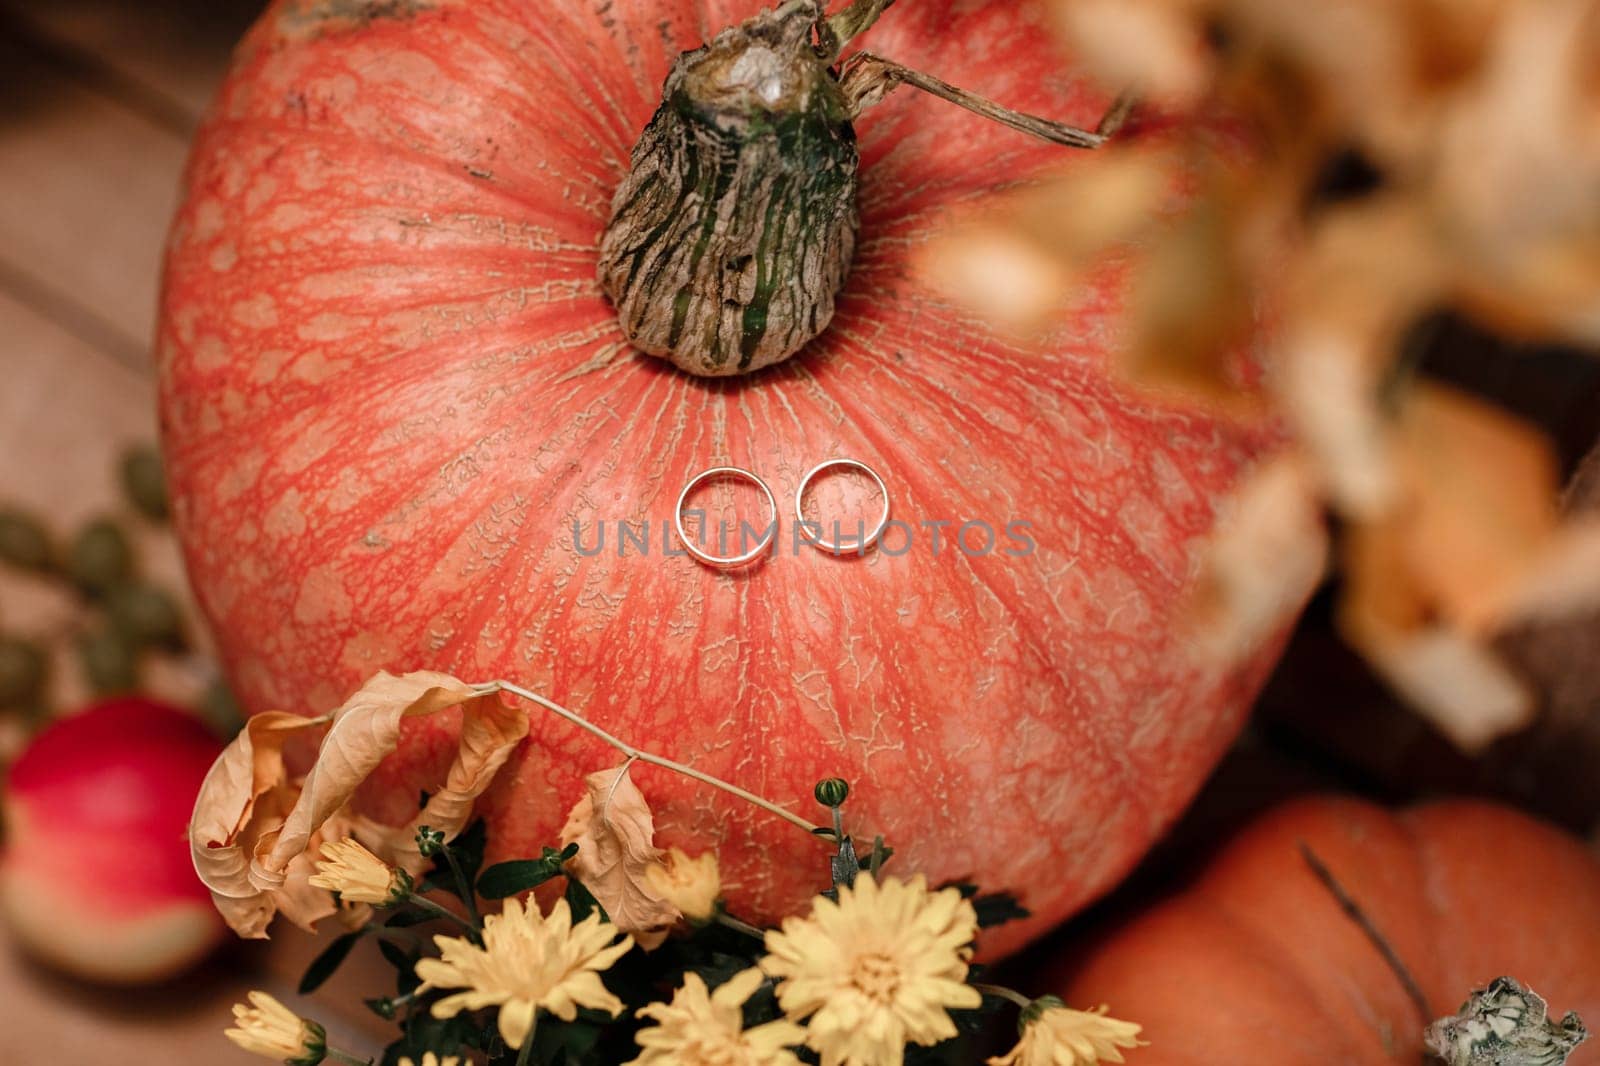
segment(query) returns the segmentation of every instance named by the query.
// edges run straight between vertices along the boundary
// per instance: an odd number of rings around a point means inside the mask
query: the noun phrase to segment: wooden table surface
[[[249,23],[255,5],[221,0],[52,0],[0,0],[0,504],[22,504],[64,531],[101,512],[127,516],[115,486],[115,461],[126,445],[155,439],[154,384],[147,353],[153,331],[161,249],[189,139],[225,67],[232,43]],[[21,956],[0,930],[0,1065],[37,1066],[174,1061],[223,1066],[257,1061],[222,1039],[231,1003],[260,987],[315,1016],[347,1047],[375,1050],[382,1024],[360,1006],[355,993],[298,1002],[292,989],[318,944],[289,928],[270,942],[232,945],[199,972],[171,986],[137,991],[88,988],[48,972]],[[28,634],[47,633],[75,608],[47,584],[0,574],[0,628]],[[142,564],[153,580],[181,589],[182,571],[169,533],[137,527]],[[67,706],[83,696],[71,669],[60,669],[58,699]],[[186,679],[157,676],[155,686],[181,690]],[[350,964],[380,978],[359,956]],[[376,984],[359,990],[375,995],[388,989]]]

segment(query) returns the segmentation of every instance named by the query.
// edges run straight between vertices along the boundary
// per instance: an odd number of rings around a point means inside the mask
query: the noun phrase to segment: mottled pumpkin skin
[[[429,668],[529,684],[627,737],[817,816],[811,784],[834,773],[852,780],[851,825],[897,846],[896,866],[1018,891],[1037,915],[991,944],[1006,949],[1111,886],[1175,817],[1236,731],[1274,650],[1223,675],[1192,668],[1174,615],[1217,506],[1268,436],[1142,402],[1111,380],[1107,352],[1118,331],[1123,281],[1113,267],[1084,291],[1047,345],[1008,341],[918,280],[912,258],[952,216],[1045,167],[1081,159],[908,91],[861,119],[861,245],[832,328],[803,354],[752,378],[697,380],[628,349],[596,280],[597,244],[634,141],[652,115],[674,56],[758,9],[753,0],[477,3],[278,3],[251,32],[199,138],[170,240],[158,347],[165,448],[190,572],[239,695],[253,709],[325,710],[375,670]],[[695,471],[729,461],[761,472],[782,500],[811,465],[838,454],[870,462],[890,484],[899,520],[949,522],[936,555],[926,528],[909,552],[838,560],[780,538],[780,556],[739,577],[661,554],[661,524]],[[1107,99],[1064,73],[1039,3],[923,0],[898,7],[862,43],[1021,108],[1092,126]],[[797,905],[826,875],[817,843],[784,823],[657,770],[639,770],[666,842],[720,853],[735,910],[760,920]],[[607,749],[555,719],[542,719],[488,801],[497,853],[528,852],[552,841],[588,772],[616,762]],[[449,726],[420,726],[363,796],[371,811],[398,819],[445,764],[453,738]],[[1032,555],[966,555],[949,545],[963,521],[1031,522]],[[649,521],[652,553],[578,555],[573,525]]]
[[[1454,1013],[1471,991],[1500,976],[1512,976],[1547,999],[1553,1017],[1575,1009],[1593,1032],[1600,1021],[1600,859],[1567,834],[1504,807],[1464,801],[1438,803],[1395,814],[1356,799],[1325,798],[1295,802],[1264,817],[1227,845],[1188,888],[1087,944],[1073,948],[1054,985],[1074,1005],[1108,1003],[1113,1014],[1142,1023],[1149,1046],[1138,1051],[1139,1066],[1212,1066],[1223,1063],[1287,1066],[1414,1066],[1421,1061],[1423,1020],[1379,955],[1305,865],[1298,849],[1302,840],[1317,853],[1393,944],[1437,1015]],[[1569,1059],[1569,1066],[1600,1064],[1600,1045],[1592,1038]]]

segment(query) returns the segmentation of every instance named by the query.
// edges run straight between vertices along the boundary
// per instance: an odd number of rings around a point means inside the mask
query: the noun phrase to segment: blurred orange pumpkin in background
[[[1507,975],[1546,999],[1553,1019],[1572,1009],[1586,1019],[1600,1018],[1600,861],[1573,837],[1507,808],[1470,801],[1439,802],[1396,813],[1351,798],[1321,798],[1294,802],[1265,815],[1229,842],[1184,889],[1068,951],[1053,984],[1069,1003],[1108,1003],[1114,1014],[1141,1022],[1148,1045],[1137,1052],[1140,1066],[1212,1066],[1219,1063],[1271,1063],[1275,1066],[1373,1066],[1421,1062],[1426,1025],[1396,974],[1303,857],[1302,843],[1318,857],[1397,953],[1437,1017],[1455,1013],[1471,992]],[[1600,1042],[1579,1046],[1567,1066],[1600,1063]]]

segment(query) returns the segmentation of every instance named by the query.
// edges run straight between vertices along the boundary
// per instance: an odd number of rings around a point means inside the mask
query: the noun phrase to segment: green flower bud
[[[844,778],[832,777],[818,782],[814,789],[814,797],[820,805],[830,808],[839,808],[847,799],[850,789],[848,782]]]
[[[420,826],[416,835],[416,840],[420,854],[424,857],[434,857],[443,851],[445,846],[445,832],[426,826]]]

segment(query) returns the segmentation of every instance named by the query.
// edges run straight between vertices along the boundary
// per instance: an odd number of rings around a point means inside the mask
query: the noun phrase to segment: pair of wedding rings
[[[764,481],[754,473],[739,467],[719,466],[702,471],[687,483],[678,499],[674,517],[679,542],[690,555],[702,563],[718,569],[732,569],[754,562],[770,549],[778,531],[778,512],[775,497]],[[889,494],[884,481],[872,468],[855,459],[835,458],[818,464],[803,476],[794,494],[794,516],[799,536],[817,549],[836,555],[865,553],[880,539],[889,521]],[[693,490],[707,482],[722,479],[742,480],[754,484],[765,497],[771,513],[771,520],[753,547],[738,554],[720,555],[711,553],[689,536],[685,523],[685,505]],[[820,473],[836,468],[847,468],[863,472],[875,482],[883,500],[881,512],[873,526],[849,537],[840,536],[836,527],[834,539],[826,539],[819,524],[805,520],[803,511],[804,499],[808,486]]]

